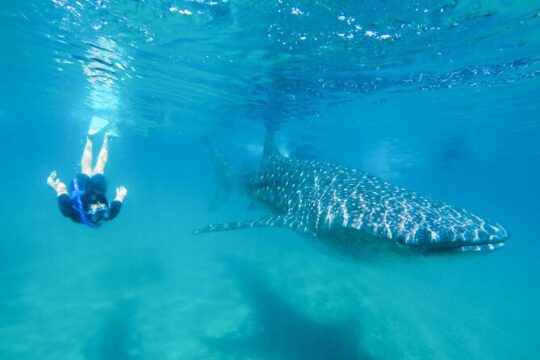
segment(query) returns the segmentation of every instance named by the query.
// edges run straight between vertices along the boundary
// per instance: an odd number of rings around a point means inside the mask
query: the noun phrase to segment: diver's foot
[[[90,140],[94,140],[98,132],[92,129],[90,129],[89,131],[88,129],[87,136]]]
[[[104,137],[107,138],[111,138],[118,137],[120,136],[117,130],[113,129],[109,129],[105,132]]]
[[[97,139],[96,138],[97,133],[88,131],[87,135],[87,139],[88,141],[93,142]]]

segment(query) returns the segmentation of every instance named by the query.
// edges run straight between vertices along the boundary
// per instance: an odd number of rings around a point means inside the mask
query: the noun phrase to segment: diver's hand
[[[123,202],[124,199],[127,194],[127,189],[123,186],[121,186],[116,189],[116,194],[115,201]]]
[[[65,184],[62,183],[57,177],[57,172],[53,170],[47,179],[47,185],[51,187],[57,194],[59,196],[63,194],[67,194],[67,190]]]
[[[47,179],[47,185],[54,189],[55,189],[55,187],[60,181],[60,180],[56,178],[57,174],[57,172],[55,170],[51,172],[51,173]]]

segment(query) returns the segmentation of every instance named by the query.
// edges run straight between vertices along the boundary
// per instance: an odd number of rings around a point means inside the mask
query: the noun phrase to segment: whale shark
[[[489,252],[502,248],[509,236],[507,231],[502,225],[485,219],[467,210],[455,207],[444,202],[427,198],[360,170],[342,165],[312,160],[305,160],[283,156],[275,144],[273,131],[267,131],[261,164],[259,168],[242,176],[240,181],[248,195],[271,210],[271,215],[260,219],[211,224],[195,230],[195,234],[260,227],[285,227],[323,240],[334,247],[350,253],[363,252],[367,249],[387,249],[395,253],[448,253]]]

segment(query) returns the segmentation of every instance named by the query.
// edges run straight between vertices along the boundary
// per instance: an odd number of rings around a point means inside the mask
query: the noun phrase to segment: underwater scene
[[[0,359],[210,359],[538,359],[540,355],[540,243],[536,229],[540,224],[540,3],[528,0],[365,0],[266,0],[56,0],[10,1],[0,1],[0,189]]]

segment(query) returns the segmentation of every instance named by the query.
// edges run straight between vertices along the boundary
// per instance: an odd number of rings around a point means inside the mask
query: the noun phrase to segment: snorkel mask
[[[92,223],[99,226],[104,221],[109,217],[109,207],[105,204],[99,202],[91,205],[87,213],[87,216],[91,223]]]

